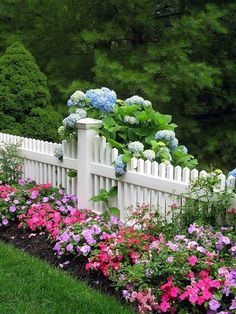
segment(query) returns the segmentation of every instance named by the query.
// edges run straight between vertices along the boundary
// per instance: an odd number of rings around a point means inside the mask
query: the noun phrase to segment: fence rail
[[[97,195],[101,188],[109,189],[116,185],[118,189],[117,197],[113,201],[112,205],[121,209],[121,218],[124,219],[125,215],[125,210],[128,206],[143,202],[147,202],[153,205],[158,205],[160,210],[163,214],[167,213],[175,195],[179,195],[185,192],[191,179],[207,175],[205,171],[200,172],[196,169],[191,170],[187,168],[175,167],[161,163],[146,161],[140,159],[134,158],[127,164],[127,171],[122,177],[116,178],[112,164],[118,155],[118,150],[110,146],[104,137],[99,137],[93,127],[101,127],[102,121],[87,118],[81,120],[77,123],[78,131],[78,137],[77,141],[68,142],[64,141],[60,144],[32,139],[6,134],[0,133],[0,142],[9,143],[20,143],[20,154],[25,158],[24,167],[24,177],[34,179],[38,184],[50,182],[53,186],[57,187],[61,186],[66,189],[67,193],[76,194],[79,200],[78,204],[80,208],[90,208],[98,212],[103,211],[103,203],[93,203],[89,200],[93,195]],[[225,189],[225,182],[231,186],[235,186],[235,178],[231,177],[227,178],[221,173],[221,188]],[[62,147],[64,154],[62,162],[54,156],[54,151],[58,146]],[[71,169],[77,170],[77,177],[69,178],[66,173]],[[232,207],[236,208],[236,198],[232,200]]]

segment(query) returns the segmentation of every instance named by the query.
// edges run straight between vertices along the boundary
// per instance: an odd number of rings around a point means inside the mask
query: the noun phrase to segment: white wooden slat
[[[183,169],[183,182],[187,184],[189,184],[190,178],[190,169],[186,167],[184,168]]]
[[[137,203],[142,203],[144,201],[143,188],[140,186],[138,186],[137,191]],[[142,159],[138,159],[137,164],[137,173],[142,174],[144,174],[144,160]]]
[[[95,136],[94,141],[94,160],[95,162],[99,162],[100,157],[99,152],[99,148],[101,141],[99,136]]]
[[[49,183],[50,183],[48,180],[48,168],[47,170],[48,166],[49,165],[43,164],[44,178],[44,183],[43,181],[44,184]]]
[[[112,162],[114,162],[118,156],[118,149],[114,148],[112,150]]]
[[[99,155],[100,159],[100,163],[105,164],[106,164],[106,139],[107,138],[103,137],[102,136],[101,141]]]
[[[191,172],[191,180],[197,179],[198,177],[199,172],[198,171],[197,169],[193,169]]]
[[[165,214],[167,220],[169,223],[172,219],[172,216],[171,205],[173,202],[173,198],[174,198],[173,194],[167,193],[165,195],[166,199],[166,203]],[[174,179],[174,168],[170,163],[166,168],[166,177],[169,181],[173,181]],[[174,194],[174,191],[173,192]]]
[[[202,170],[201,172],[200,170],[199,177],[206,177],[208,175],[206,171]]]
[[[174,170],[174,180],[178,182],[181,182],[182,180],[182,168],[180,166],[176,166]]]
[[[124,213],[123,214],[124,210],[124,196],[123,191],[124,193],[123,186],[123,182],[119,181],[118,182],[118,204],[117,202],[118,206],[117,206],[120,210],[120,218],[123,219]]]
[[[144,202],[145,202],[150,204],[151,200],[151,190],[148,188],[144,188]],[[144,171],[146,175],[150,176],[151,174],[151,161],[147,160],[144,163]]]
[[[225,189],[226,185],[226,177],[223,173],[219,175],[218,176],[219,180],[220,178],[220,189],[223,190]]]
[[[160,191],[158,194],[159,205],[160,207],[159,206],[160,213],[162,217],[167,218],[165,217],[166,215],[166,208],[165,195],[166,195],[165,193]],[[166,177],[166,165],[164,163],[160,163],[162,164],[159,164],[159,177],[165,179]]]
[[[94,196],[98,195],[99,193],[99,177],[96,175],[92,176],[94,177],[94,181],[93,179],[94,185],[93,191]],[[100,206],[98,202],[95,202],[93,206],[94,210],[98,212],[100,211]]]
[[[227,186],[230,187],[234,188],[235,186],[235,184],[236,178],[232,176],[229,176],[226,181],[227,182]]]

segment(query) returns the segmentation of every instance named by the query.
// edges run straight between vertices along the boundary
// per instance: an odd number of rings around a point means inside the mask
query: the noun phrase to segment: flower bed
[[[52,188],[50,184],[37,186],[31,182],[25,182],[21,180],[20,185],[13,187],[6,185],[0,187],[0,205],[2,228],[10,224],[13,220],[18,221],[18,227],[24,230],[31,230],[32,235],[46,233],[54,244],[54,252],[61,259],[68,256],[85,256],[87,260],[85,268],[102,274],[109,279],[126,300],[136,305],[139,313],[200,313],[217,314],[236,313],[236,236],[231,228],[223,227],[219,230],[215,230],[209,227],[205,227],[192,223],[187,230],[177,231],[164,225],[158,216],[157,211],[146,204],[139,205],[133,210],[127,222],[123,224],[115,217],[105,214],[100,216],[88,210],[77,210],[76,205],[76,199],[73,195],[65,196],[63,190]]]

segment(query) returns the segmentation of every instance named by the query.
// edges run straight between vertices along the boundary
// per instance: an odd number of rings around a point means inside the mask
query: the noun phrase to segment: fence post
[[[94,136],[98,133],[94,129],[95,127],[98,128],[102,127],[102,122],[103,121],[89,118],[79,120],[76,124],[78,131],[78,144],[77,142],[78,153],[77,157],[78,161],[77,172],[77,187],[78,207],[83,209],[86,208],[91,208],[92,203],[90,199],[93,195],[93,183],[91,171],[90,172],[91,167],[91,163],[93,160]]]

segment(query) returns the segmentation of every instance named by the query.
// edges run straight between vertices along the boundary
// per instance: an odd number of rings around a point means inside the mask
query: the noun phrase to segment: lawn
[[[64,314],[88,314],[125,313],[129,314],[134,313],[120,304],[114,297],[105,295],[93,290],[62,271],[48,265],[47,263],[29,255],[9,245],[4,244],[0,241],[0,297],[1,301],[0,306],[0,313],[3,314]]]

